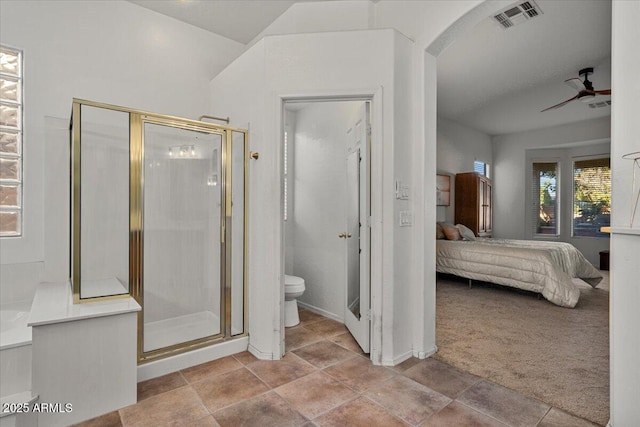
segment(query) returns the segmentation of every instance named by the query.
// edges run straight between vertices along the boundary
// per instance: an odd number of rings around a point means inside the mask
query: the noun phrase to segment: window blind
[[[609,233],[600,233],[601,227],[610,225],[611,202],[611,180],[610,157],[579,160],[574,161],[573,176],[573,236],[608,237]]]

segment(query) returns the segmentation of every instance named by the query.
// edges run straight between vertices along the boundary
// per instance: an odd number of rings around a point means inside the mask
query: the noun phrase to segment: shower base
[[[182,343],[201,338],[216,335],[220,333],[220,324],[219,317],[211,311],[202,311],[194,313],[152,322],[145,323],[144,328],[144,351],[150,351]]]

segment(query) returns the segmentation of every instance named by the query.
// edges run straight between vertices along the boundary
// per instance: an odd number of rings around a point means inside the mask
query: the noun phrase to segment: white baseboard
[[[411,350],[409,351],[404,353],[391,359],[382,360],[381,363],[384,366],[395,366],[399,364],[412,357],[413,357],[413,351]]]
[[[259,350],[250,344],[249,343],[248,350],[249,352],[257,358],[261,360],[279,360],[282,358],[280,357],[275,357],[275,353],[266,353]]]
[[[244,337],[232,340],[180,354],[174,356],[137,366],[137,381],[140,382],[184,369],[213,360],[241,352],[246,351],[248,346],[248,337]]]
[[[298,306],[326,317],[344,324],[344,317],[343,317],[311,305],[298,300]]]
[[[438,350],[437,346],[435,344],[431,349],[424,351],[414,351],[413,353],[413,357],[415,357],[419,359],[424,359],[429,357],[435,354]]]

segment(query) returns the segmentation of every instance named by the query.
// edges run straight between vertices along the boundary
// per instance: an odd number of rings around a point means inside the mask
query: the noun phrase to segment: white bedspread
[[[595,288],[602,279],[602,275],[572,244],[560,242],[534,241],[499,239],[479,239],[475,241],[460,241],[436,240],[436,271],[476,280],[494,283],[540,293],[548,300],[557,305],[567,307],[575,307],[581,293],[571,279],[580,278]]]

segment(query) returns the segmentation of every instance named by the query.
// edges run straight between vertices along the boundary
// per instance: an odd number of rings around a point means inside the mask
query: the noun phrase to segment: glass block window
[[[22,122],[23,104],[22,96],[23,88],[22,51],[0,45],[0,237],[16,237],[22,235],[22,146],[23,126]]]

